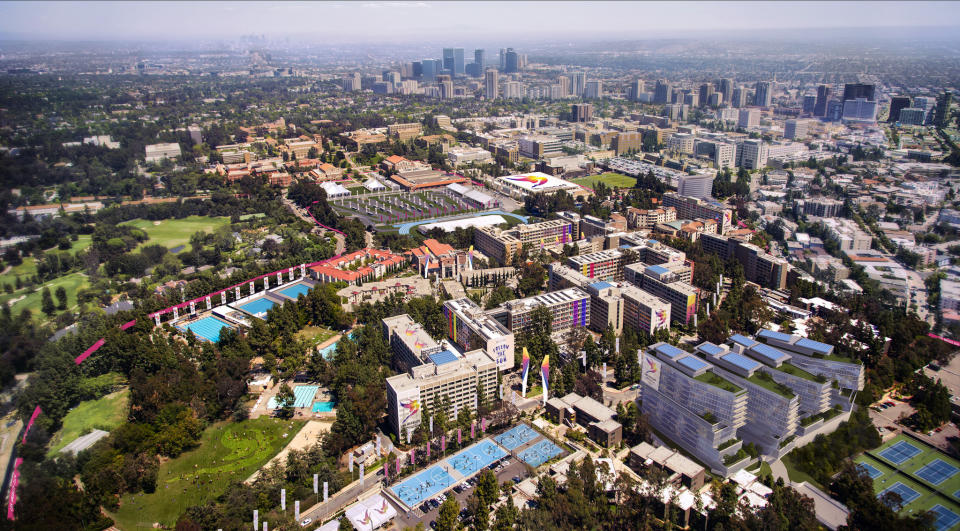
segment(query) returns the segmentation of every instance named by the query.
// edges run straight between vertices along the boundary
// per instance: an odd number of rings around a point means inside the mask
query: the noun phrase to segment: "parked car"
[[[305,527],[311,524],[312,523],[312,519],[310,518],[306,518],[300,522],[301,527]]]

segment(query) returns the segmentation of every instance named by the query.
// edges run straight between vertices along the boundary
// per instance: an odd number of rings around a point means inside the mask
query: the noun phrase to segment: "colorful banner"
[[[14,508],[16,503],[17,493],[17,489],[19,481],[19,474],[20,476],[19,468],[23,461],[23,459],[18,457],[15,461],[14,467],[11,478],[9,498],[7,518],[10,520],[15,520]]]
[[[541,372],[543,387],[543,403],[546,404],[547,400],[548,391],[549,373],[549,355],[545,356],[541,365]]]
[[[103,337],[99,340],[90,347],[82,354],[75,359],[75,363],[78,365],[80,364],[92,354],[96,351],[105,343],[105,339]]]
[[[523,348],[521,367],[522,367],[522,396],[525,397],[526,395],[527,383],[527,379],[529,370],[530,358],[528,351],[526,347]]]
[[[36,406],[28,422],[22,438],[22,443],[25,444],[26,442],[27,435],[32,427],[32,426],[37,418],[42,412],[41,406]]]

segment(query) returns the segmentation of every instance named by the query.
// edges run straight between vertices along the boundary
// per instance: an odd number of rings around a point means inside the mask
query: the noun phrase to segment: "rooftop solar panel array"
[[[747,371],[751,371],[756,369],[760,366],[759,362],[750,359],[736,353],[731,352],[721,357],[722,360],[742,369]]]
[[[686,352],[672,345],[670,345],[665,343],[654,348],[659,353],[667,356],[672,359],[681,354],[685,354]]]
[[[694,356],[690,355],[679,359],[677,362],[687,368],[696,371],[707,367],[710,365],[705,362]]]
[[[718,355],[723,353],[724,349],[710,342],[703,343],[697,347],[702,351],[710,355]]]
[[[796,347],[797,346],[809,349],[819,353],[826,354],[831,353],[833,346],[820,342],[808,339],[809,338],[802,338],[795,343]]]
[[[761,343],[751,347],[751,351],[773,362],[789,359],[789,355],[770,346]]]
[[[759,337],[778,340],[784,342],[790,342],[793,337],[789,334],[774,331],[765,329],[760,331],[757,335]]]
[[[739,334],[735,334],[729,338],[729,340],[749,348],[758,343],[757,342],[749,338]]]

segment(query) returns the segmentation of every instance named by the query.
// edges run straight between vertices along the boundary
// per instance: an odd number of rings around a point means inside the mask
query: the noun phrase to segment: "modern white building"
[[[712,188],[714,179],[714,175],[686,175],[678,177],[678,193],[683,196],[694,197],[700,199],[707,199],[712,197]]]
[[[163,143],[145,146],[145,162],[158,162],[164,159],[173,159],[182,155],[179,143]]]

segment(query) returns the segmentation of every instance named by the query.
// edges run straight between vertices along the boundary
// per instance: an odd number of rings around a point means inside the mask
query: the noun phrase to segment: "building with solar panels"
[[[822,376],[830,380],[836,380],[840,388],[851,391],[863,389],[865,381],[865,372],[863,364],[856,360],[839,356],[834,353],[834,346],[803,337],[770,330],[761,330],[756,336],[757,340],[789,353],[793,364],[813,374]]]
[[[496,360],[483,349],[475,349],[463,353],[438,343],[407,315],[403,314],[382,320],[383,330],[394,356],[394,365],[403,372],[386,379],[389,424],[400,440],[407,440],[408,434],[424,421],[423,412],[434,412],[444,398],[449,398],[451,407],[446,413],[450,419],[465,408],[472,411],[478,406],[478,388],[482,388],[485,397],[497,396],[497,378],[498,366]]]
[[[651,346],[642,355],[642,412],[648,416],[653,427],[718,473],[725,474],[741,469],[749,464],[749,459],[733,461],[744,443],[737,436],[737,432],[747,422],[748,390],[724,377],[714,365],[695,355],[663,342]]]

